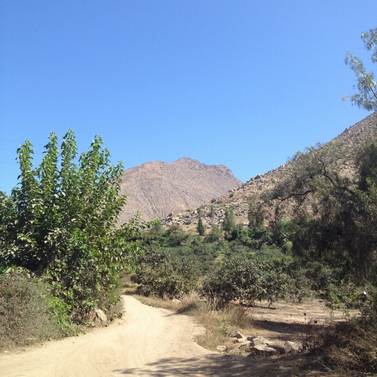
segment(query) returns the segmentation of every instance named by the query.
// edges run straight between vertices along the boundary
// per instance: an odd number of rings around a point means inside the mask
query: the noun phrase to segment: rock
[[[257,344],[250,347],[250,351],[252,354],[263,355],[271,355],[277,353],[277,350],[264,344]]]
[[[253,346],[252,342],[248,341],[243,341],[245,342],[239,343],[238,347],[241,351],[242,350],[246,352],[250,352],[251,351]]]
[[[241,333],[237,330],[233,330],[235,331],[231,331],[229,334],[230,337],[238,339],[246,339],[246,337]]]
[[[285,353],[285,341],[284,341],[277,339],[266,339],[266,344],[267,346],[272,348],[276,350],[277,352],[281,353]]]
[[[105,324],[106,324],[108,320],[106,315],[102,309],[96,308],[94,312],[95,312],[96,319],[98,319],[100,323]]]
[[[267,339],[263,337],[259,336],[251,339],[250,350],[251,354],[266,355],[270,355],[278,352],[276,349],[268,345],[268,339]]]
[[[250,342],[250,346],[249,347],[245,345],[245,348],[250,350],[250,352],[257,354],[263,354],[284,353],[299,352],[301,348],[301,344],[297,342],[289,341],[285,341],[277,339],[270,339],[259,336],[253,338],[247,337]]]
[[[287,340],[284,344],[284,349],[286,354],[287,353],[300,352],[302,348],[302,344],[298,342],[288,341]]]
[[[223,345],[220,345],[216,347],[216,349],[218,352],[222,352],[223,353],[227,351],[227,346]]]

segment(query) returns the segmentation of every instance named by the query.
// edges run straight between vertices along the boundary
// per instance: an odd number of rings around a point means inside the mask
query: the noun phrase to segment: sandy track
[[[83,336],[67,338],[59,341],[50,342],[38,347],[34,347],[20,353],[6,354],[0,356],[0,377],[101,377],[130,375],[139,376],[148,376],[159,375],[160,364],[176,360],[187,360],[209,356],[210,352],[196,344],[193,340],[194,334],[201,331],[189,317],[175,314],[163,309],[146,306],[130,296],[123,296],[126,312],[124,320],[107,328],[97,329]],[[168,372],[164,376],[175,375]]]

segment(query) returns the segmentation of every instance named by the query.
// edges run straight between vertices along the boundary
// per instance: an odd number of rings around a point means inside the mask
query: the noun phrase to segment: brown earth
[[[122,179],[121,192],[127,194],[127,203],[120,216],[121,223],[129,219],[138,212],[143,220],[148,220],[165,217],[169,214],[195,208],[209,201],[222,195],[229,190],[237,186],[241,183],[225,165],[207,165],[189,158],[182,158],[172,163],[167,163],[156,161],[146,163],[127,170]]]

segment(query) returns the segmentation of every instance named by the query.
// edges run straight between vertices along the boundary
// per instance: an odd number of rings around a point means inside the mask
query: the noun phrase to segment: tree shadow
[[[306,361],[305,356],[301,354],[276,358],[268,358],[258,359],[247,357],[228,355],[215,355],[191,358],[165,358],[149,364],[142,368],[129,368],[112,371],[120,375],[133,376],[166,377],[199,376],[238,377],[269,377],[273,376],[280,377],[305,376],[307,372],[302,368]],[[325,374],[317,374],[317,376],[322,376]],[[310,374],[310,376],[316,376],[316,374]]]
[[[322,330],[326,327],[324,325],[314,324],[308,324],[292,323],[280,322],[269,320],[257,320],[253,319],[253,327],[271,331],[278,333],[284,334],[297,335],[304,334],[313,329],[313,325],[317,330]]]

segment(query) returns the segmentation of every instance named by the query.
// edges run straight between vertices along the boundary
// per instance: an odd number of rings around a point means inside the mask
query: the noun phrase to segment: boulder
[[[101,324],[107,324],[108,320],[106,315],[102,309],[96,308],[94,311],[96,318]]]
[[[302,345],[300,342],[288,341],[287,341],[284,343],[284,347],[285,353],[289,353],[300,352],[302,349]]]
[[[299,352],[301,349],[301,344],[298,342],[289,341],[285,341],[278,339],[270,339],[259,336],[254,338],[248,337],[248,339],[250,342],[250,346],[245,346],[246,349],[250,350],[251,353],[257,354],[261,354],[266,355],[276,353],[286,353]]]
[[[227,346],[223,345],[220,345],[216,347],[216,349],[218,352],[222,352],[223,353],[227,351]]]
[[[246,338],[242,333],[237,330],[233,330],[235,331],[231,331],[229,334],[230,337],[238,339],[246,339]]]

